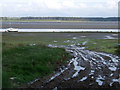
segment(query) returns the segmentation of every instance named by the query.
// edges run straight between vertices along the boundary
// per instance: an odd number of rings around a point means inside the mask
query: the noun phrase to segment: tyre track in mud
[[[120,87],[120,57],[119,57],[115,55],[99,52],[92,51],[86,50],[85,51],[85,47],[80,47],[75,45],[67,46],[69,47],[61,46],[54,46],[50,45],[50,47],[60,47],[65,48],[67,52],[70,52],[73,57],[69,62],[67,66],[66,67],[62,66],[59,69],[54,75],[47,80],[46,80],[41,83],[38,81],[36,85],[36,83],[32,83],[30,87],[45,88],[51,88],[55,89],[60,88],[91,88],[108,87]],[[83,44],[86,44],[88,42],[83,42]]]

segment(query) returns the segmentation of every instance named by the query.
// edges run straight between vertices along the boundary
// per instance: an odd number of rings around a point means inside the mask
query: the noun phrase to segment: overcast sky
[[[118,1],[120,0],[0,0],[0,9],[2,9],[0,15],[1,16],[17,17],[24,16],[56,16],[62,16],[81,17],[105,17],[114,16],[118,16]]]

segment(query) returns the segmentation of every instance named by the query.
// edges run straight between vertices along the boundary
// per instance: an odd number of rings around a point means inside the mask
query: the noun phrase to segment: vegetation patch
[[[31,45],[33,46],[27,45],[23,45],[21,44],[20,46],[12,47],[11,43],[10,45],[6,44],[5,42],[3,45],[3,78],[3,88],[18,87],[23,85],[31,81],[36,79],[37,78],[41,79],[42,78],[49,75],[50,74],[54,71],[56,67],[70,59],[70,57],[68,53],[66,53],[64,49],[60,48],[51,48],[41,45]],[[10,48],[6,48],[6,46],[8,47],[9,45],[9,47]]]
[[[88,40],[88,43],[86,45],[86,49],[96,51],[104,52],[114,54],[116,54],[116,49],[117,51],[116,45],[117,47],[117,41],[118,43],[117,39],[92,39]]]

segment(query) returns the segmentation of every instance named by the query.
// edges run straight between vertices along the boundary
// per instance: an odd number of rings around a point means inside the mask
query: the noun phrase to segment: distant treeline
[[[63,20],[67,21],[65,20],[70,21],[118,21],[118,17],[110,17],[106,18],[100,17],[18,17],[20,18],[16,17],[11,17],[13,18],[7,17],[0,17],[4,20],[8,20],[12,19],[21,20],[34,20],[32,19],[39,20],[61,20],[65,21]]]
[[[28,19],[34,19],[47,20],[67,20],[80,21],[118,21],[118,18],[116,17],[102,18],[103,17],[99,18],[98,17],[94,18],[88,18],[74,17],[22,17],[20,18],[21,20]]]

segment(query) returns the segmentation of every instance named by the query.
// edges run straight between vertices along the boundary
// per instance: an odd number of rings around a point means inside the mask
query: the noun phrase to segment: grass
[[[86,44],[87,49],[86,47],[86,49],[96,51],[109,53],[114,54],[116,54],[115,50],[116,51],[117,50],[116,45],[117,47],[117,43],[118,41],[114,39],[90,39],[89,41],[88,39],[88,44]]]
[[[8,73],[7,73],[3,71],[2,74],[2,88],[12,88],[12,86],[9,79]]]
[[[49,74],[53,73],[54,69],[64,62],[65,62],[70,59],[70,57],[68,53],[66,53],[64,49],[58,48],[50,48],[45,46],[39,45],[31,46],[27,45],[15,46],[9,45],[10,47],[8,48],[8,44],[7,46],[4,42],[3,47],[3,88],[18,87],[23,85],[31,81],[36,79],[37,78],[42,78],[49,75]]]

